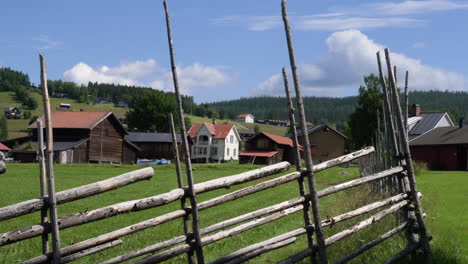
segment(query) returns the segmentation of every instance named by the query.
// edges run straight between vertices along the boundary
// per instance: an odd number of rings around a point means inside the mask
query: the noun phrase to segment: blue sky
[[[403,71],[410,70],[410,90],[468,90],[467,45],[468,1],[437,0],[425,1],[386,1],[288,0],[288,8],[304,94],[320,96],[344,96],[356,94],[362,81],[362,76],[376,71],[375,52],[388,46],[393,53],[393,61],[399,69],[399,80],[403,80]],[[173,90],[171,77],[163,7],[161,1],[84,0],[80,1],[29,1],[19,0],[3,3],[0,12],[0,66],[13,68],[28,73],[33,82],[39,83],[38,53],[47,57],[49,79],[60,79],[84,83],[92,81],[148,86],[164,90]],[[231,1],[205,0],[201,1],[169,1],[176,56],[183,92],[194,96],[197,102],[203,102],[257,95],[283,95],[280,67],[289,65],[283,27],[280,15],[280,0],[253,1],[241,0]]]

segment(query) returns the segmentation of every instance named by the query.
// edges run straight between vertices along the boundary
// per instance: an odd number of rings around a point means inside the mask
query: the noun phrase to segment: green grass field
[[[468,172],[424,172],[418,177],[419,189],[424,195],[423,206],[428,215],[427,221],[430,234],[434,236],[431,246],[436,258],[436,263],[466,263],[468,241],[467,236],[466,185],[468,177]],[[141,182],[102,194],[59,206],[58,215],[62,216],[129,200],[147,197],[166,192],[176,187],[176,179],[174,165],[168,166],[155,166],[155,177],[149,181]],[[201,212],[201,226],[205,227],[226,219],[296,197],[298,193],[297,182],[292,182],[282,186],[251,195]],[[292,215],[235,236],[217,242],[204,248],[206,259],[210,261],[252,243],[258,242],[302,226],[303,222],[302,214],[299,212]],[[61,231],[62,247],[148,219],[179,208],[179,203],[175,202],[162,207],[130,213],[67,229]],[[0,207],[37,197],[39,193],[37,164],[23,164],[13,163],[8,165],[8,172],[0,176]],[[86,164],[82,165],[55,165],[56,185],[58,191],[78,186],[121,174],[142,167],[135,165],[97,165]],[[132,250],[144,247],[173,236],[182,234],[182,221],[178,219],[171,222],[122,238],[124,244],[100,253],[82,259],[77,263],[94,263],[100,260],[105,260]],[[368,203],[369,192],[367,188],[359,188],[326,197],[320,200],[322,217],[332,216],[361,206]],[[336,259],[342,254],[355,248],[389,229],[389,224],[394,225],[395,217],[388,218],[331,247],[328,252],[331,260]],[[40,251],[40,237],[0,248],[0,263],[15,263],[39,255]],[[210,164],[194,164],[195,182],[201,182],[220,177],[240,173],[260,166],[240,165],[232,163],[218,165]],[[404,235],[397,235],[359,258],[352,263],[379,263],[405,247]],[[321,189],[358,176],[358,171],[354,169],[333,168],[317,174],[317,185]],[[273,263],[306,248],[306,241],[304,236],[294,244],[252,260],[251,263]],[[39,212],[4,221],[0,225],[0,233],[39,223]],[[239,189],[249,184],[242,184],[226,190],[217,190],[197,196],[199,202]],[[326,237],[348,227],[364,217],[360,217],[325,229]],[[171,263],[185,262],[185,255],[175,258]],[[343,176],[339,173],[344,170],[350,171],[350,176]]]

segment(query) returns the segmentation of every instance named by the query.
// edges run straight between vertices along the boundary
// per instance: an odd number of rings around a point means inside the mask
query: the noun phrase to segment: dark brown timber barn
[[[172,137],[170,133],[162,133],[154,132],[150,133],[142,132],[129,132],[129,134],[125,136],[126,140],[136,145],[140,150],[137,158],[146,159],[163,159],[174,160],[175,158],[174,154],[173,147]],[[179,151],[179,155],[183,155],[181,140],[180,134],[176,134],[176,139]],[[191,146],[192,142],[191,137],[187,137]],[[182,156],[181,159],[185,159]]]
[[[60,163],[84,163],[88,162],[105,163],[135,163],[139,148],[130,142],[126,142],[124,138],[128,133],[112,112],[52,112],[51,119],[52,119],[54,142],[54,161]],[[22,144],[33,148],[37,143],[37,125],[35,123],[28,127],[33,131],[33,142]],[[28,147],[18,147],[17,153],[28,151]],[[46,120],[42,117],[43,125]]]
[[[263,132],[261,132],[251,139],[245,142],[245,151],[239,154],[239,161],[241,164],[244,163],[265,164],[269,165],[284,161],[289,161],[292,165],[294,162],[294,152],[293,143],[292,139]],[[302,151],[302,146],[300,146],[300,147]]]

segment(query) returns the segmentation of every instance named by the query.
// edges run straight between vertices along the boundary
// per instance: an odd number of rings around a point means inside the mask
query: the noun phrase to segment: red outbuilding
[[[436,170],[468,170],[468,126],[463,126],[463,121],[461,121],[459,126],[443,127],[436,128],[410,141],[410,148],[412,159],[416,161],[427,163],[430,168]]]

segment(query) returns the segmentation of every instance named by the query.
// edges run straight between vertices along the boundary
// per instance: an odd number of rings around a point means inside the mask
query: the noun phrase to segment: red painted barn
[[[443,127],[436,128],[410,141],[410,148],[412,159],[416,161],[427,163],[430,168],[436,170],[468,170],[468,126],[459,125],[461,126]]]

